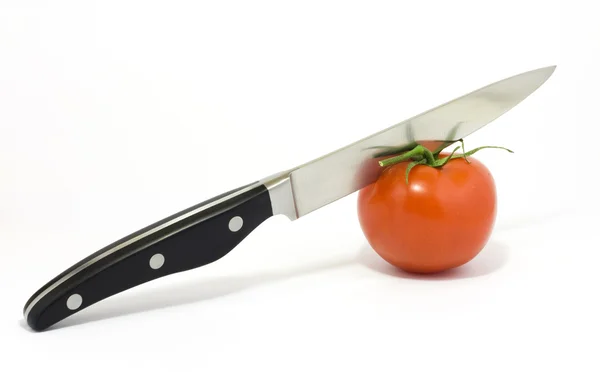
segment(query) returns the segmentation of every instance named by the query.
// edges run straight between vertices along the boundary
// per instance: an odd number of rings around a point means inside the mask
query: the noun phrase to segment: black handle
[[[87,257],[66,270],[37,291],[27,302],[24,309],[25,318],[30,327],[35,330],[43,330],[79,311],[108,297],[141,284],[167,275],[192,269],[211,263],[225,256],[258,226],[273,215],[270,197],[267,189],[263,184],[254,183],[215,197],[155,223],[120,240]]]

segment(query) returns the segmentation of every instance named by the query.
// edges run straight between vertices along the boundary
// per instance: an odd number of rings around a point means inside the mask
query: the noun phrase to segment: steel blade
[[[418,143],[433,141],[449,141],[461,139],[483,127],[513,108],[541,86],[554,73],[555,65],[526,72],[504,79],[481,88],[390,127],[340,149],[291,170],[290,178],[296,214],[300,217],[358,190],[375,181],[382,169],[376,161],[390,148],[410,147]]]

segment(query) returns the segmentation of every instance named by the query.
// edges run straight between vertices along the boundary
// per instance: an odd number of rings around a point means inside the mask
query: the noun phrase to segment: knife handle
[[[40,331],[100,301],[125,290],[164,276],[196,268],[214,262],[227,254],[264,221],[274,215],[268,188],[259,181],[220,195],[168,217],[117,241],[87,257],[69,268],[42,287],[27,302],[24,309],[26,321],[32,329]]]

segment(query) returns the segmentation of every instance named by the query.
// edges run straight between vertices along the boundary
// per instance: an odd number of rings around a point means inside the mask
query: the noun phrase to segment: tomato
[[[419,164],[410,170],[408,184],[405,179],[408,162],[401,162],[385,168],[376,182],[360,190],[358,196],[358,214],[360,225],[369,244],[385,261],[405,271],[417,273],[434,273],[458,267],[470,261],[483,249],[490,237],[497,213],[496,189],[493,177],[483,163],[472,157],[468,157],[468,162],[463,158],[450,159],[443,167],[437,168]],[[439,159],[449,156],[443,152]]]

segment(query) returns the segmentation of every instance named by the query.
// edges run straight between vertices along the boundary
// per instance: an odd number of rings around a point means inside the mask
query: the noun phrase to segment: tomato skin
[[[411,170],[408,185],[405,180],[405,174],[408,163],[402,162],[384,169],[377,181],[359,191],[358,198],[358,214],[360,225],[367,240],[373,249],[385,260],[392,265],[409,272],[420,273],[434,273],[454,268],[463,265],[473,259],[484,247],[492,232],[497,212],[495,183],[490,171],[477,159],[469,157],[469,164],[462,158],[452,159],[440,169],[419,164]],[[440,158],[448,155],[443,153]]]

